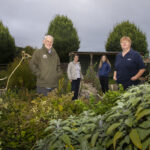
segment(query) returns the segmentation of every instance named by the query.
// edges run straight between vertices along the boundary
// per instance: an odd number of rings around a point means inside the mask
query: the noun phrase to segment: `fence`
[[[0,64],[0,71],[3,70],[5,70],[7,68],[7,64]]]

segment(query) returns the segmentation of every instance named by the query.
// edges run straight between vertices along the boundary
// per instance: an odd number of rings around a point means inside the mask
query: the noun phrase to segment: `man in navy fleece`
[[[139,79],[145,71],[145,66],[143,61],[142,58],[139,53],[133,50],[132,51],[131,44],[132,43],[130,38],[126,36],[125,36],[120,39],[121,49],[122,47],[122,52],[119,53],[116,58],[115,65],[114,77],[113,77],[117,82],[118,84],[122,84],[124,88],[125,89],[126,89],[130,86],[139,84]]]

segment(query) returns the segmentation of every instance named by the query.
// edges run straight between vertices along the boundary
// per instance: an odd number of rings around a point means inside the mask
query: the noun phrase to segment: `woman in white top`
[[[80,80],[84,78],[83,77],[81,70],[81,66],[79,62],[78,63],[79,57],[76,53],[74,56],[74,60],[73,61],[69,63],[67,71],[68,77],[71,83],[71,91],[75,92],[74,93],[74,95],[72,99],[73,100],[78,99],[78,95],[80,84]]]

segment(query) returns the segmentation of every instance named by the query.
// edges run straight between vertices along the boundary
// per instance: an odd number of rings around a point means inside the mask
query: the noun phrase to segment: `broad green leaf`
[[[147,116],[147,120],[150,120],[150,116]]]
[[[136,120],[137,118],[137,121],[141,119],[143,117],[149,114],[150,114],[150,109],[146,109],[144,110],[138,114]]]
[[[129,135],[130,138],[133,143],[137,148],[142,149],[142,145],[137,131],[136,129],[132,129]]]
[[[144,140],[149,134],[150,136],[150,129],[147,129],[137,128],[137,130],[141,140]]]
[[[130,143],[130,139],[128,135],[126,136],[120,141],[119,146],[122,148],[124,144],[129,144]]]
[[[150,149],[150,136],[149,138],[145,140],[142,144],[143,146],[142,150],[144,150],[148,149],[148,146]]]
[[[89,150],[89,146],[87,140],[82,140],[81,145],[81,150]]]
[[[115,150],[116,148],[116,146],[117,140],[123,136],[123,133],[119,131],[115,134],[115,135],[113,139],[113,146]]]
[[[116,123],[112,124],[107,130],[106,133],[107,135],[111,134],[113,130],[114,130],[119,126],[120,126],[121,123]]]
[[[69,136],[65,134],[63,134],[60,138],[65,144],[70,145],[71,145],[71,142]]]
[[[111,139],[107,142],[106,147],[109,148],[113,143],[113,139]]]
[[[122,114],[118,113],[117,113],[110,115],[106,120],[106,122],[110,122],[111,121],[116,117],[120,116]]]
[[[133,123],[133,118],[128,118],[124,121],[126,122],[124,123],[130,127],[132,127]]]
[[[134,145],[134,150],[138,150],[139,149],[135,146]]]
[[[89,139],[91,136],[91,134],[88,134],[84,136],[83,139]]]
[[[132,95],[131,94],[131,93],[127,92],[123,94],[123,98],[127,98]]]
[[[136,97],[138,98],[134,98],[130,99],[130,100],[132,104],[132,106],[135,106],[141,99],[141,97]]]
[[[91,146],[94,147],[97,139],[99,135],[99,132],[95,133],[92,137],[91,142]]]
[[[139,112],[141,112],[144,108],[142,106],[138,106],[135,116],[137,116]]]
[[[146,121],[143,122],[143,123],[139,125],[141,128],[147,128],[145,129],[150,128],[150,120]]]
[[[133,150],[131,144],[129,145],[127,145],[127,148],[126,146],[124,150]]]

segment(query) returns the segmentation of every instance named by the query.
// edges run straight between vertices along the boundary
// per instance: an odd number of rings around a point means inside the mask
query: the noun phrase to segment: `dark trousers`
[[[99,77],[99,78],[101,86],[103,93],[107,92],[109,88],[108,87],[108,77],[102,76]]]
[[[72,100],[78,99],[79,88],[80,86],[80,78],[76,79],[78,80],[72,80],[71,85],[71,91],[75,92],[74,93],[74,96],[73,96]]]
[[[37,93],[39,94],[43,94],[41,95],[47,96],[47,94],[53,90],[54,90],[54,88],[48,89],[44,87],[37,87]]]

